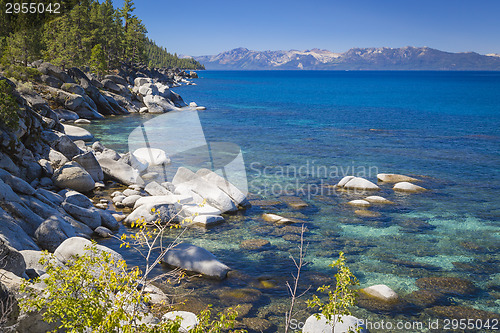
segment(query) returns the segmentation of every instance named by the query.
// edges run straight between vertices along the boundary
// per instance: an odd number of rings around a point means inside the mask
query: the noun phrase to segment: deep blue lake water
[[[297,240],[287,232],[262,220],[260,216],[264,211],[293,216],[307,221],[305,240],[309,244],[306,258],[309,263],[304,274],[304,288],[311,284],[315,288],[333,272],[328,266],[341,249],[346,253],[349,265],[360,281],[362,287],[382,283],[391,287],[404,299],[417,288],[415,282],[420,277],[461,277],[473,282],[481,291],[471,297],[450,297],[446,304],[465,306],[498,313],[500,308],[500,228],[500,72],[345,72],[323,71],[200,71],[195,86],[184,86],[173,89],[187,101],[206,106],[207,110],[198,112],[205,136],[209,142],[229,142],[237,144],[243,153],[251,198],[276,200],[286,187],[310,205],[298,211],[283,204],[253,207],[244,213],[227,218],[227,222],[206,231],[194,229],[187,232],[185,240],[209,249],[223,262],[240,272],[245,278],[230,278],[222,283],[199,281],[198,294],[217,304],[217,297],[210,294],[214,289],[256,287],[262,294],[250,314],[279,324],[287,302],[286,280],[290,280],[294,267],[289,255],[296,252]],[[334,185],[345,175],[360,175],[376,183],[376,172],[407,174],[423,180],[418,184],[430,190],[419,194],[404,195],[393,192],[390,185],[382,185],[379,194],[393,201],[395,205],[369,208],[381,214],[377,217],[358,216],[346,202],[365,196],[332,191],[327,185]],[[93,123],[89,128],[104,144],[123,152],[127,149],[127,136],[139,123],[152,119],[152,115],[130,115]],[[352,312],[360,318],[394,320],[423,320],[433,316],[421,308],[382,313],[359,307]],[[250,251],[239,248],[242,241],[255,238],[270,240],[272,248],[265,251]],[[274,287],[266,288],[258,283],[259,279],[273,281]]]

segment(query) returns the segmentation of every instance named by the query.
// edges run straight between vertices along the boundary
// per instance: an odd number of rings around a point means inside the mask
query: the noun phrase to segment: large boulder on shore
[[[217,259],[212,253],[205,249],[191,244],[181,243],[168,250],[164,258],[164,262],[171,266],[178,267],[188,271],[196,272],[211,277],[220,279],[224,279],[230,269],[229,267],[217,260]]]
[[[76,236],[75,230],[70,223],[59,217],[55,216],[51,216],[44,221],[38,228],[35,233],[35,238],[40,248],[53,252],[62,242],[68,238]]]
[[[81,154],[74,157],[72,160],[76,162],[87,171],[95,182],[101,182],[104,178],[104,174],[102,169],[93,152],[86,152],[88,153]]]
[[[93,230],[100,226],[101,226],[101,217],[99,213],[99,209],[94,207],[88,208],[83,208],[65,201],[61,206],[66,212],[89,227]]]
[[[133,169],[132,167],[125,163],[118,161],[113,160],[109,158],[99,158],[98,161],[105,175],[110,178],[120,182],[126,185],[138,184],[142,184],[143,182],[137,170]]]
[[[88,192],[94,189],[95,185],[95,182],[90,174],[76,162],[69,162],[64,165],[55,171],[52,177],[53,182],[57,187],[64,188],[69,188],[75,190],[79,192]]]
[[[170,157],[169,159],[164,150],[155,148],[139,148],[132,153],[134,157],[144,164],[153,165],[151,166],[157,165],[170,164]]]
[[[24,275],[26,269],[26,265],[23,257],[20,252],[4,243],[1,239],[0,241],[0,268],[4,269],[11,272],[20,277]]]
[[[89,253],[88,247],[89,249],[92,245],[92,242],[84,238],[78,237],[73,237],[67,239],[63,242],[55,249],[54,254],[56,258],[60,261],[65,264],[70,260],[76,256],[80,256]],[[120,254],[113,250],[107,247],[100,245],[94,245],[98,251],[104,251],[110,253],[115,259],[119,260],[123,260],[123,258]]]
[[[229,196],[236,204],[245,207],[251,206],[245,194],[241,191],[235,186],[226,179],[214,172],[208,169],[202,168],[197,171],[196,174],[201,177],[208,182],[215,185]]]
[[[74,141],[79,140],[87,141],[91,141],[94,138],[92,134],[87,130],[81,127],[64,124],[63,123],[64,130],[67,136]]]
[[[168,100],[161,96],[157,95],[146,95],[143,99],[143,103],[145,104],[148,109],[149,114],[150,113],[164,113],[170,111],[171,111],[179,109],[169,100]]]
[[[196,193],[205,199],[209,204],[223,212],[233,212],[238,210],[238,209],[232,199],[227,194],[214,184],[208,182],[200,176],[196,174],[184,167],[180,167],[173,179],[172,182],[176,187],[181,185]]]
[[[154,221],[159,220],[166,222],[170,221],[175,215],[176,209],[174,204],[162,203],[155,203],[151,204],[144,204],[139,206],[132,211],[124,220],[125,223],[129,225],[138,221],[143,220],[149,223]]]
[[[32,195],[34,194],[36,190],[28,183],[22,179],[18,177],[13,175],[7,171],[0,169],[0,179],[7,184],[16,192],[23,194]]]
[[[19,251],[24,250],[39,250],[39,247],[35,243],[17,222],[17,221],[4,210],[0,207],[0,239],[7,245]]]

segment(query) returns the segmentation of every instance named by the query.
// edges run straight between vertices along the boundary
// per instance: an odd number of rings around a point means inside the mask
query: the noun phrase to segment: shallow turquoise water
[[[345,252],[350,266],[363,286],[385,283],[404,297],[416,288],[415,279],[427,276],[453,276],[471,279],[482,291],[472,298],[454,298],[452,302],[499,313],[500,268],[498,255],[500,246],[499,224],[500,220],[500,73],[480,72],[228,72],[202,71],[196,85],[174,88],[187,102],[194,101],[208,109],[199,113],[205,136],[209,142],[231,142],[240,146],[246,164],[250,193],[257,198],[273,199],[282,195],[282,188],[298,190],[298,194],[310,207],[296,211],[283,204],[273,207],[254,207],[236,216],[229,217],[227,223],[206,231],[189,230],[185,240],[206,247],[227,264],[251,279],[266,276],[278,281],[278,287],[265,290],[256,307],[271,309],[287,301],[284,283],[294,268],[288,254],[295,251],[298,242],[284,239],[280,233],[258,217],[264,212],[292,213],[306,220],[309,230],[305,235],[308,246],[304,285],[312,284],[316,288],[315,275],[332,273],[327,266],[341,249]],[[383,186],[380,194],[394,201],[395,205],[369,208],[382,214],[376,218],[357,217],[346,202],[363,196],[328,191],[323,185],[334,185],[343,175],[352,174],[357,174],[376,182],[376,172],[409,174],[422,179],[421,185],[431,190],[422,194],[404,195],[394,193],[388,184]],[[153,116],[130,115],[93,123],[89,128],[105,144],[122,151],[126,151],[128,134],[138,125]],[[270,241],[273,248],[260,252],[243,250],[238,246],[244,239],[263,238]],[[364,318],[419,318],[426,315],[418,311],[382,315],[357,308],[357,314]],[[207,288],[240,287],[242,282],[229,279],[222,283],[213,283]],[[266,317],[277,324],[281,315],[270,309]]]

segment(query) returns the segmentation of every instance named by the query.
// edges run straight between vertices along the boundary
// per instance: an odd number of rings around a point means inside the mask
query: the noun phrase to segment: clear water
[[[342,249],[346,254],[349,265],[364,286],[385,283],[404,297],[416,289],[415,279],[428,276],[455,276],[472,280],[482,291],[472,298],[454,298],[453,303],[499,313],[500,260],[498,256],[500,245],[500,72],[420,72],[204,71],[194,85],[174,89],[188,102],[194,101],[208,109],[199,113],[207,140],[233,142],[241,147],[247,168],[250,193],[257,199],[274,199],[281,195],[280,189],[303,189],[295,194],[310,204],[306,209],[294,210],[285,205],[254,207],[243,213],[228,218],[226,223],[206,231],[192,229],[186,233],[185,240],[209,249],[223,262],[241,273],[244,278],[230,278],[222,282],[196,281],[191,284],[200,295],[216,305],[219,301],[214,290],[227,287],[236,288],[252,286],[260,289],[262,294],[250,314],[266,318],[279,325],[287,302],[286,280],[290,280],[294,267],[288,255],[297,253],[297,241],[284,239],[276,227],[260,219],[262,212],[291,214],[307,221],[307,266],[304,273],[303,287],[320,285],[332,272],[328,265]],[[382,185],[381,195],[393,201],[395,205],[369,208],[380,213],[378,218],[358,217],[345,202],[362,196],[329,191],[328,185],[335,185],[343,175],[357,174],[376,182],[376,172],[408,174],[422,179],[421,185],[431,190],[422,194],[403,195],[394,193],[389,185]],[[105,144],[122,151],[126,150],[128,134],[141,122],[151,119],[151,115],[133,115],[111,118],[88,125],[89,129]],[[365,319],[412,320],[426,318],[425,310],[381,314],[358,308],[353,313]],[[238,246],[244,239],[265,238],[274,246],[266,251],[247,251]],[[259,276],[274,281],[277,287],[266,289],[257,283]],[[140,260],[132,254],[126,254],[130,261]]]

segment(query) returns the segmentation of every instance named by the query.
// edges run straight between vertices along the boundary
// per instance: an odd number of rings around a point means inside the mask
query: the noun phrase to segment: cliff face
[[[500,57],[493,55],[481,55],[473,52],[459,53],[446,52],[426,47],[414,47],[392,48],[382,47],[384,48],[354,48],[344,53],[336,53],[325,50],[314,49],[303,51],[292,50],[288,51],[254,51],[243,48],[234,49],[217,55],[194,57],[201,63],[205,65],[206,69],[259,70],[279,69],[286,70],[300,69],[311,70],[490,70],[495,71],[500,70]]]

